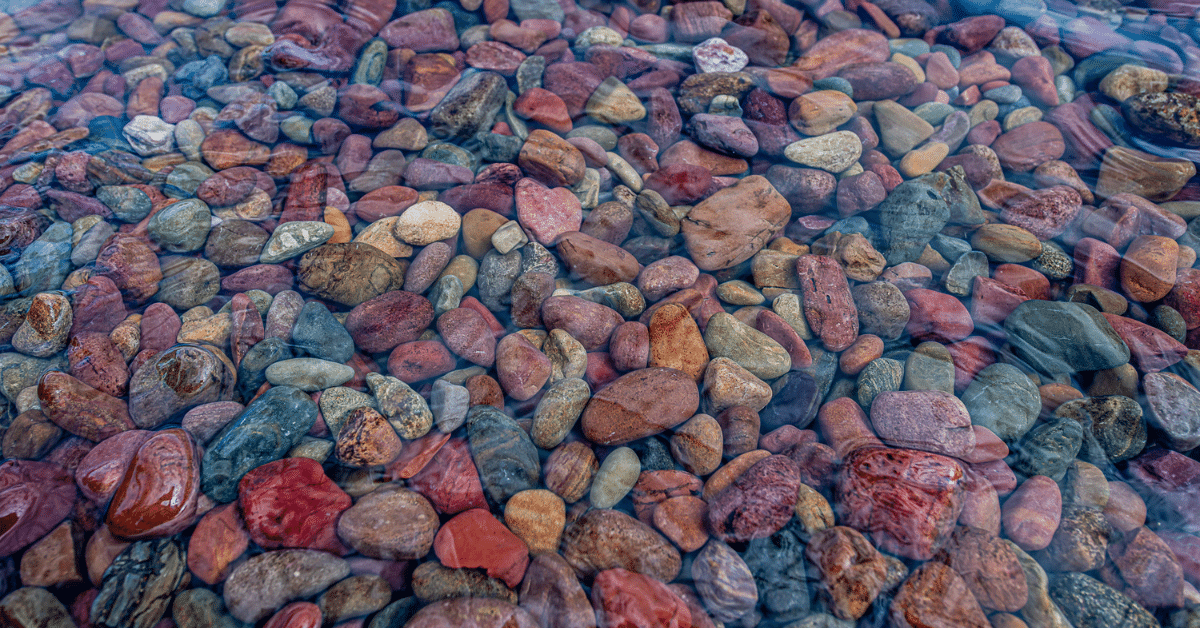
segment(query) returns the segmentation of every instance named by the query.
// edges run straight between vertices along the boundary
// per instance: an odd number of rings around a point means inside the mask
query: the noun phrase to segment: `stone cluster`
[[[0,346],[0,624],[20,628],[318,628],[602,628],[813,627],[854,625],[1074,628],[1200,624],[1200,225],[1199,0],[1148,0],[1149,9],[1061,0],[746,0],[606,3],[586,0],[14,0],[0,15]]]

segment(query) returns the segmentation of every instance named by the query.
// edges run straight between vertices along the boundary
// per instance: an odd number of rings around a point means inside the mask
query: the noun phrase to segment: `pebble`
[[[799,140],[788,145],[785,150],[785,155],[789,160],[802,166],[818,169],[837,174],[847,171],[858,159],[862,151],[862,145],[856,134],[849,131],[839,131],[820,136]]]
[[[524,575],[528,562],[528,549],[524,542],[484,509],[471,509],[457,515],[448,521],[439,529],[434,542],[434,551],[443,565],[452,568],[481,568],[486,570],[489,576],[503,581],[510,587],[516,587]]]
[[[895,392],[888,391],[879,393],[871,404],[871,422],[877,435],[886,443],[893,446],[918,449],[961,458],[976,448],[975,435],[971,428],[971,418],[965,405],[951,394],[940,391],[917,391]]]
[[[592,481],[589,497],[592,506],[596,508],[611,508],[622,500],[636,482],[641,471],[641,464],[635,452],[627,447],[621,447],[614,450],[605,457]]]
[[[685,373],[669,368],[653,367],[629,373],[618,378],[593,396],[584,409],[580,422],[584,434],[593,442],[609,445],[621,445],[672,428],[694,415],[699,406],[699,390],[694,381]]]
[[[350,567],[346,561],[333,555],[313,550],[284,549],[265,553],[250,559],[234,570],[225,584],[224,599],[226,606],[233,617],[244,622],[255,622],[267,617],[290,601],[309,597],[349,575]]]
[[[1049,545],[1061,519],[1062,511],[1061,492],[1052,479],[1044,476],[1033,476],[1023,482],[1003,506],[1003,521],[1005,534],[1023,550],[1030,551],[1043,549]]]
[[[899,449],[865,447],[856,450],[845,458],[843,470],[839,473],[834,495],[841,505],[844,524],[869,534],[877,547],[907,557],[930,557],[945,544],[963,507],[963,469],[952,459],[931,453]],[[881,503],[895,503],[897,507],[876,510],[875,505]]]

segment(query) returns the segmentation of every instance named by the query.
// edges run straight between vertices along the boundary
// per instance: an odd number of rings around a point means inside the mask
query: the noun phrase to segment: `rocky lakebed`
[[[27,628],[1200,628],[1200,4],[1197,0],[106,0],[0,1],[0,627]]]

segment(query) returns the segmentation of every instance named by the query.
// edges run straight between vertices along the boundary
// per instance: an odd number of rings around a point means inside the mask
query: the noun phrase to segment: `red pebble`
[[[600,628],[689,628],[693,625],[691,614],[685,602],[666,585],[650,577],[620,568],[601,571],[596,577],[592,589],[592,605],[596,609]]]
[[[453,568],[484,568],[491,577],[503,580],[509,587],[516,587],[522,579],[529,563],[528,546],[485,509],[476,508],[465,511],[446,522],[437,533],[434,543],[434,551],[443,565]]]
[[[166,537],[181,531],[193,523],[199,498],[200,476],[200,455],[193,437],[183,429],[169,429],[156,433],[142,445],[132,459],[119,486],[113,496],[107,517],[108,527],[116,537],[133,540]]]
[[[265,549],[286,548],[316,549],[341,554],[346,552],[336,533],[336,525],[339,515],[353,504],[351,498],[327,476],[319,463],[309,458],[287,458],[265,464],[250,471],[239,481],[239,501],[250,537]]]

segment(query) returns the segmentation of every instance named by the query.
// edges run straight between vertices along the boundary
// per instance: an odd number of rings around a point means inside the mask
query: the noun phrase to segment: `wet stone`
[[[308,395],[293,387],[279,386],[268,391],[251,402],[242,414],[216,436],[204,455],[202,481],[202,488],[206,495],[219,502],[229,502],[236,498],[237,483],[249,470],[281,457],[295,446],[317,418],[318,408]]]
[[[201,404],[232,399],[235,376],[231,365],[212,351],[198,346],[181,345],[167,350],[137,370],[130,382],[130,416],[140,428],[155,428],[174,415]]]
[[[243,563],[232,572],[224,587],[224,599],[230,614],[239,621],[256,622],[267,617],[291,600],[306,598],[326,589],[330,585],[349,575],[349,565],[342,559],[330,554],[313,550],[278,550],[258,555]]]
[[[160,539],[151,541],[137,541],[123,551],[106,571],[99,593],[91,604],[90,615],[93,624],[107,628],[126,626],[133,628],[152,628],[167,611],[172,596],[183,587],[186,575],[185,552],[173,539]]]
[[[519,427],[513,419],[498,410],[489,406],[480,405],[472,408],[467,417],[468,434],[472,455],[479,472],[480,478],[489,497],[498,503],[504,503],[513,495],[521,491],[536,488],[540,472],[536,450],[527,433]]]

